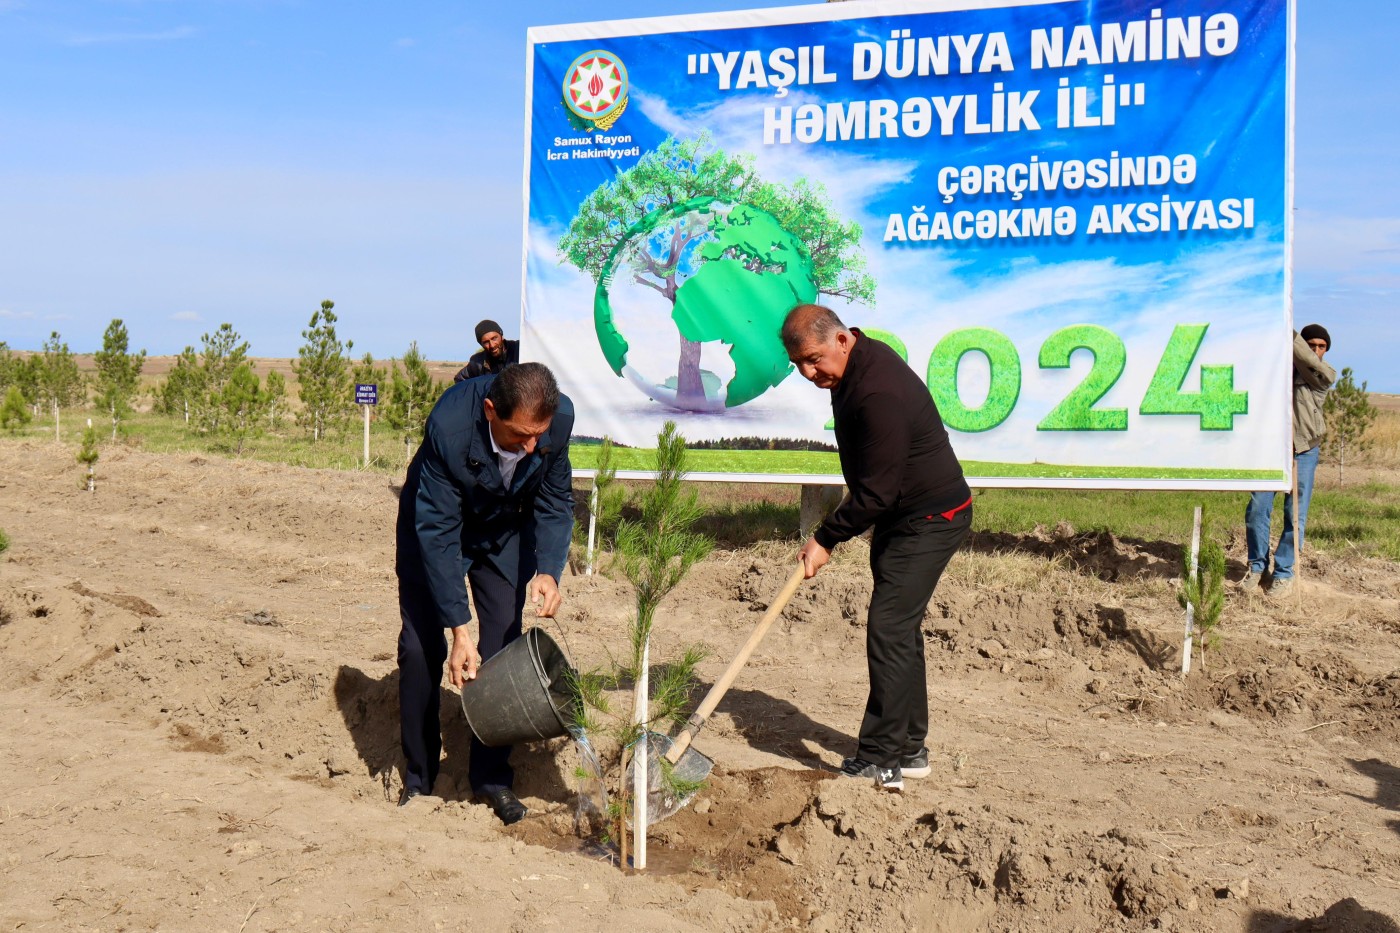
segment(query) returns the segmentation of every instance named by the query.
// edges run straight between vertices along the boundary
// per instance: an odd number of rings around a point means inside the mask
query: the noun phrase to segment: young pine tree
[[[337,318],[333,311],[334,302],[324,299],[319,310],[313,313],[308,329],[301,332],[305,342],[299,351],[299,361],[292,366],[299,379],[299,395],[302,406],[301,421],[310,430],[315,441],[319,441],[330,427],[342,424],[353,406],[353,393],[348,360],[344,354],[353,347],[352,341],[343,343],[338,340],[335,327]]]
[[[1182,588],[1178,593],[1179,605],[1192,608],[1194,629],[1198,632],[1201,649],[1201,669],[1205,673],[1207,649],[1214,650],[1220,643],[1219,623],[1224,604],[1225,558],[1223,548],[1213,538],[1205,538],[1202,542],[1197,572],[1192,576],[1189,549],[1183,549]]]
[[[193,412],[197,411],[205,392],[204,383],[205,375],[194,347],[187,346],[176,359],[174,365],[156,393],[156,410],[173,417],[182,418],[188,428]]]
[[[44,368],[44,358],[39,354],[31,354],[26,360],[16,365],[14,372],[15,384],[19,386],[26,402],[30,407],[35,418],[39,417],[45,398],[43,386]]]
[[[1327,427],[1327,434],[1323,443],[1324,453],[1337,461],[1339,482],[1343,479],[1343,471],[1349,455],[1353,458],[1363,452],[1369,445],[1365,438],[1366,431],[1378,416],[1378,410],[1369,400],[1366,380],[1357,387],[1351,368],[1344,368],[1338,381],[1327,395],[1324,404],[1324,417]]]
[[[79,370],[74,356],[56,330],[43,345],[42,361],[40,373],[40,386],[43,398],[51,407],[54,418],[56,441],[60,436],[60,410],[74,405],[81,401],[86,391],[86,382]]]
[[[232,371],[221,395],[222,416],[220,420],[221,432],[234,443],[236,456],[242,454],[246,440],[260,434],[268,405],[268,400],[250,363],[245,361]]]
[[[0,394],[5,393],[10,386],[16,384],[16,367],[21,365],[21,361],[14,355],[5,341],[0,341]]]
[[[386,368],[377,366],[371,353],[366,352],[359,362],[354,365],[351,375],[350,381],[355,384],[372,384],[384,388],[387,372]]]
[[[3,401],[0,405],[0,426],[12,434],[17,434],[32,420],[32,416],[19,386],[11,384],[6,390]]]
[[[693,528],[701,513],[696,491],[684,487],[686,446],[674,422],[667,422],[658,437],[655,482],[638,496],[639,520],[622,520],[617,529],[613,564],[633,586],[635,594],[635,611],[628,628],[628,653],[622,667],[610,676],[586,675],[580,678],[580,704],[611,715],[609,709],[597,703],[598,684],[631,679],[635,684],[651,663],[649,645],[659,605],[693,567],[711,551],[714,542]],[[697,664],[705,657],[702,648],[687,648],[680,660],[662,665],[651,680],[649,697],[633,695],[630,712],[612,717],[612,736],[624,751],[618,767],[620,793],[614,815],[618,820],[618,839],[625,839],[625,819],[631,810],[631,787],[627,775],[626,752],[644,731],[651,731],[656,723],[684,720]],[[693,792],[695,787],[673,787],[673,796],[680,797]],[[645,714],[638,707],[638,699],[647,702]],[[663,778],[670,780],[669,771],[662,768]],[[648,768],[648,762],[637,762],[636,767]]]
[[[414,445],[421,441],[426,420],[442,389],[432,377],[416,342],[411,343],[402,360],[402,366],[392,365],[386,406],[383,415],[393,429],[402,433],[405,446],[405,463],[411,457]]]
[[[112,439],[116,441],[119,421],[132,410],[131,403],[138,389],[140,376],[146,357],[146,350],[129,354],[129,335],[121,319],[113,319],[104,334],[102,349],[95,354],[98,400],[99,407],[109,413],[112,425]]]
[[[216,432],[221,428],[225,411],[225,389],[233,374],[247,359],[249,344],[241,339],[230,323],[222,323],[214,334],[204,334],[201,338],[200,370],[199,389],[194,412],[196,425],[202,431]]]
[[[88,419],[86,428],[82,436],[81,446],[76,456],[77,461],[87,467],[85,487],[88,492],[95,492],[95,463],[99,460],[98,441],[96,431],[92,424],[91,419]]]
[[[281,426],[281,422],[287,411],[287,385],[285,377],[279,372],[275,370],[269,373],[264,383],[264,393],[266,404],[266,415],[269,429],[275,431]]]
[[[594,553],[589,555],[589,573],[591,573],[596,553],[606,548],[611,550],[627,498],[627,490],[617,481],[614,460],[614,445],[610,437],[604,436],[600,449],[594,481],[594,486],[589,499],[589,508],[592,513],[595,534]]]

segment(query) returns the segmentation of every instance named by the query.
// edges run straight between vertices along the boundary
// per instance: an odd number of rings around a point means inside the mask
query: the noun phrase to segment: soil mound
[[[96,495],[76,493],[70,452],[47,445],[0,441],[4,526],[13,546],[0,560],[0,744],[11,778],[0,816],[0,924],[36,928],[382,929],[392,926],[526,930],[549,927],[711,930],[886,928],[973,931],[1171,930],[1244,932],[1339,929],[1396,932],[1400,885],[1400,567],[1372,560],[1359,569],[1316,558],[1294,603],[1231,593],[1219,643],[1184,681],[1179,673],[1182,620],[1173,595],[1180,548],[1060,528],[1017,537],[983,535],[951,565],[923,622],[929,671],[931,776],[894,795],[832,775],[854,744],[865,702],[864,623],[871,585],[862,542],[842,547],[829,567],[802,587],[696,743],[718,763],[713,779],[690,805],[655,829],[646,876],[618,872],[612,850],[588,847],[573,834],[576,756],[562,739],[516,750],[517,788],[534,815],[508,832],[469,794],[467,732],[456,693],[443,688],[444,761],[436,793],[400,811],[395,641],[399,625],[392,565],[393,487],[383,477],[116,449],[104,454],[104,483]],[[701,679],[717,677],[790,573],[794,544],[715,552],[661,608],[654,659],[697,641],[711,648]],[[579,667],[606,665],[632,609],[627,586],[604,576],[565,576],[558,634]]]

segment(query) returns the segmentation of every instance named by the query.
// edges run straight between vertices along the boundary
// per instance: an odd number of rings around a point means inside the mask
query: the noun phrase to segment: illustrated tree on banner
[[[784,315],[795,305],[824,295],[873,305],[875,286],[859,247],[861,227],[838,218],[822,185],[799,179],[789,185],[764,181],[755,173],[752,157],[709,148],[707,135],[687,140],[668,139],[586,197],[558,246],[561,259],[590,276],[597,285],[594,303],[595,329],[610,367],[650,397],[680,411],[715,412],[742,405],[782,382],[792,369],[778,335]],[[619,289],[632,289],[627,302],[636,302],[638,288],[648,290],[660,310],[668,310],[680,339],[674,373],[658,383],[639,371],[649,361],[629,360],[630,343],[616,324]],[[727,384],[701,364],[703,345],[717,341],[725,345],[735,373]]]

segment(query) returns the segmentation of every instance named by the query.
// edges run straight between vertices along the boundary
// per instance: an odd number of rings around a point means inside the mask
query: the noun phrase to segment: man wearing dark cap
[[[973,499],[938,411],[924,383],[894,350],[854,328],[847,328],[829,308],[805,303],[791,310],[782,326],[781,339],[800,375],[830,393],[841,467],[849,493],[798,554],[809,579],[828,562],[833,548],[871,528],[870,562],[874,583],[867,619],[867,654],[870,688],[855,754],[844,761],[841,775],[871,781],[888,790],[902,790],[904,777],[926,777],[931,773],[925,743],[929,714],[921,621],[941,574],[970,531]]]
[[[1301,549],[1321,443],[1326,433],[1323,410],[1326,393],[1337,377],[1334,368],[1322,359],[1330,347],[1330,335],[1320,324],[1310,324],[1295,334],[1293,344],[1293,444],[1297,497],[1297,530],[1293,522],[1293,494],[1285,494],[1283,532],[1273,554],[1271,595],[1283,595],[1292,588],[1297,554]],[[1253,590],[1269,570],[1271,523],[1275,494],[1271,492],[1255,492],[1246,507],[1246,533],[1249,568],[1241,583],[1242,589]]]
[[[479,322],[475,329],[475,337],[482,350],[470,357],[468,363],[454,375],[454,383],[482,375],[499,373],[506,367],[519,362],[519,340],[505,340],[499,323],[487,319]]]

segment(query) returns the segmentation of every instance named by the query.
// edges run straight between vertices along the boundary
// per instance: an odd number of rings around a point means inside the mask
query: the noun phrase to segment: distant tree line
[[[797,438],[771,438],[750,436],[705,441],[687,441],[687,449],[704,450],[759,450],[836,452],[837,448],[834,444]]]
[[[240,452],[249,438],[280,427],[290,418],[316,442],[346,427],[355,410],[354,383],[375,383],[382,387],[378,414],[395,430],[403,433],[406,455],[421,436],[428,413],[447,385],[433,378],[415,341],[402,356],[379,366],[369,352],[357,361],[350,358],[353,342],[338,339],[333,301],[325,300],[312,315],[292,367],[297,379],[294,407],[286,378],[276,370],[260,380],[249,356],[250,346],[228,322],[201,336],[200,347],[185,346],[170,371],[150,392],[153,410],[182,421],[190,432],[224,438]],[[68,345],[55,330],[40,352],[21,357],[0,341],[0,428],[14,432],[51,410],[57,433],[61,411],[91,402],[110,417],[114,440],[137,399],[147,351],[130,352],[128,331],[121,319],[113,319],[104,335],[102,349],[95,354],[96,374],[82,375]]]

